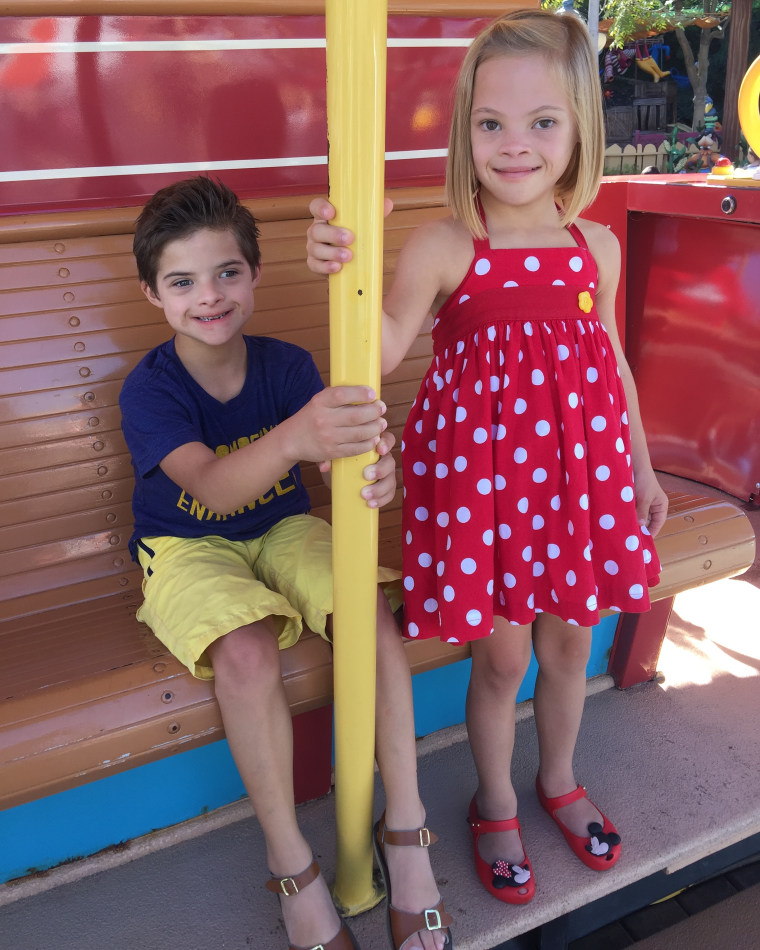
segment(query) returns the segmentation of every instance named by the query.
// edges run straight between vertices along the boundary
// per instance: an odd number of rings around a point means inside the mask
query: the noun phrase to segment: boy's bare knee
[[[272,624],[264,620],[234,630],[215,641],[209,649],[213,664],[217,687],[250,689],[252,685],[262,686],[268,682],[272,682],[281,679],[281,668],[277,634]]]

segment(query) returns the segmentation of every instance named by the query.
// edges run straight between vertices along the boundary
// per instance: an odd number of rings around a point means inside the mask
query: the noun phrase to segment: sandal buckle
[[[430,847],[431,841],[429,829],[427,827],[419,828],[419,846],[425,848]]]
[[[278,882],[283,894],[288,897],[294,896],[299,893],[299,889],[293,877],[289,877],[278,880],[280,881]],[[315,947],[314,950],[319,950],[319,947]]]
[[[438,910],[424,910],[426,929],[429,931],[433,931],[442,929],[442,924],[440,914]]]

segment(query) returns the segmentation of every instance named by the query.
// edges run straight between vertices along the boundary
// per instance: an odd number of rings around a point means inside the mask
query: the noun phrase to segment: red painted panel
[[[185,51],[131,51],[0,53],[0,106],[4,124],[0,179],[0,213],[82,206],[110,206],[137,203],[163,185],[193,172],[196,168],[153,172],[137,169],[127,174],[48,179],[40,175],[19,175],[20,180],[3,181],[3,174],[58,169],[193,163],[203,172],[212,163],[326,155],[325,88],[325,54],[323,49],[193,50]],[[113,17],[67,18],[0,18],[0,43],[12,43],[318,39],[325,37],[322,17]],[[387,110],[387,151],[443,149],[447,143],[452,85],[465,51],[461,48],[389,48],[388,57]],[[246,196],[323,191],[326,187],[326,167],[317,163],[287,167],[213,171]],[[487,22],[481,19],[391,17],[388,38],[470,37]],[[387,162],[387,185],[443,181],[444,158],[425,158]]]
[[[655,468],[718,487],[742,499],[757,491],[760,472],[760,193],[735,191],[745,221],[725,216],[720,210],[720,201],[727,191],[720,186],[657,184],[650,193],[634,192],[631,200],[652,209],[629,214],[628,263],[628,354],[636,378],[642,414]]]

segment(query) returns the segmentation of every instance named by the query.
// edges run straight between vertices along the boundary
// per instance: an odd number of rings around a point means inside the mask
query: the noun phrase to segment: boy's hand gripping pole
[[[387,0],[326,0],[327,78],[327,113],[329,152],[329,192],[338,223],[351,229],[356,235],[353,260],[330,279],[330,385],[367,384],[380,393],[380,338],[382,295],[382,266]],[[374,775],[378,514],[360,496],[363,468],[377,457],[369,454],[332,462],[334,605],[335,781],[336,787],[337,856],[335,897],[343,912],[353,916],[375,905],[381,897],[373,886],[371,837]]]

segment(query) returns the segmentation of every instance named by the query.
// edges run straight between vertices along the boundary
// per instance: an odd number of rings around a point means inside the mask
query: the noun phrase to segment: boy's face
[[[161,255],[157,272],[155,293],[142,281],[141,288],[150,302],[164,311],[168,323],[177,334],[209,346],[221,346],[240,336],[254,309],[254,290],[260,278],[260,268],[253,275],[232,232],[202,229],[185,238],[173,240],[166,244]]]

